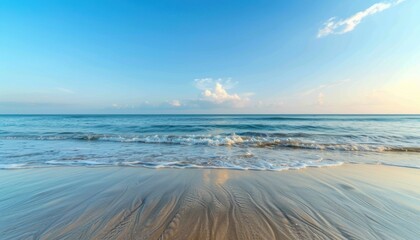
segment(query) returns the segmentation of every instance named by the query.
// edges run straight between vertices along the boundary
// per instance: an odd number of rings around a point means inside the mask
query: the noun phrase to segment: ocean
[[[223,168],[243,170],[270,170],[275,171],[315,167],[331,167],[347,163],[381,164],[414,168],[420,168],[420,115],[0,115],[0,169],[7,169],[85,166],[92,167],[117,166],[126,167],[165,168]]]

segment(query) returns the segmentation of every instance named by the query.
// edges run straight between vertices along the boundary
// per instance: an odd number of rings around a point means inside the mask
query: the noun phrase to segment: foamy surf
[[[7,169],[11,170],[16,169],[21,169],[26,168],[24,167],[28,165],[26,164],[16,164],[10,163],[12,164],[0,164],[0,169],[4,169],[8,170]]]
[[[310,167],[325,167],[334,166],[344,163],[380,163],[411,167],[420,167],[420,116],[342,116],[260,115],[206,115],[186,116],[182,115],[150,116],[139,115],[121,116],[96,115],[18,116],[0,116],[0,169],[31,168],[35,167],[76,166],[121,166],[153,168],[212,168],[277,171]]]

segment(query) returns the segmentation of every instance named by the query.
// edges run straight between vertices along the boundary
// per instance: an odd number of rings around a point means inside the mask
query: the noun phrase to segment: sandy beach
[[[262,171],[243,171],[212,169],[153,169],[122,167],[89,168],[85,167],[31,169],[0,171],[0,234],[2,239],[418,239],[420,235],[420,175],[418,169],[377,165],[347,164],[339,167],[311,168],[278,172]]]

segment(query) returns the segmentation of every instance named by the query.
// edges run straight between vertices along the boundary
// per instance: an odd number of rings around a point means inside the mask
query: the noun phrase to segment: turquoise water
[[[265,170],[276,170],[295,169],[307,167],[334,166],[347,162],[358,163],[383,164],[420,168],[420,115],[0,115],[0,169],[7,169],[64,166],[133,166],[155,168],[165,167],[178,168],[223,168]]]

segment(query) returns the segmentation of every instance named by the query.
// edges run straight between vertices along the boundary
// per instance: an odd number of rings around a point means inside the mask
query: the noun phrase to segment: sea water
[[[420,115],[0,115],[0,169],[34,168],[64,166],[122,166],[156,168],[224,168],[250,170],[283,170],[310,167],[335,166],[345,163],[387,164],[405,167],[420,168]]]

